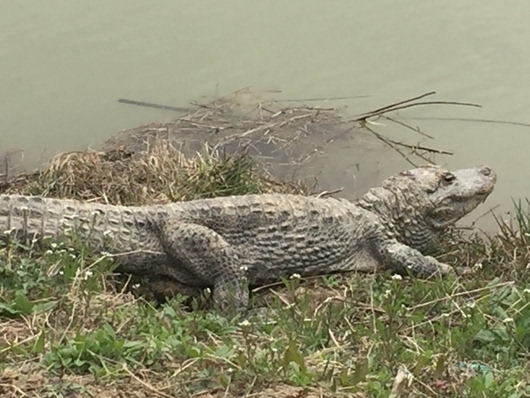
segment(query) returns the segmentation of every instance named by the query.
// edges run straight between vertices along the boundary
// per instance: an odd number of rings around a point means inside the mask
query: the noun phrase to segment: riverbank
[[[408,389],[412,396],[475,397],[522,397],[530,393],[529,345],[530,293],[526,268],[530,260],[528,245],[530,222],[526,206],[515,208],[515,225],[501,227],[499,234],[486,239],[454,230],[446,235],[437,258],[448,264],[477,268],[475,275],[431,281],[396,277],[388,274],[331,276],[307,280],[291,279],[257,296],[274,310],[272,322],[231,322],[210,312],[187,310],[181,296],[159,305],[116,282],[110,261],[87,252],[82,245],[53,246],[44,253],[35,247],[18,248],[2,247],[0,251],[0,395],[7,397],[35,396],[234,397],[244,396],[277,397],[387,397],[400,376],[400,388]],[[168,131],[150,130],[158,133],[149,140],[138,140],[134,145],[114,145],[101,152],[88,151],[59,154],[41,171],[11,177],[1,188],[2,192],[34,194],[131,205],[237,194],[272,192],[315,193],[315,187],[303,181],[278,179],[270,174],[262,158],[236,151],[229,155],[220,147],[205,146],[189,153],[163,137]]]

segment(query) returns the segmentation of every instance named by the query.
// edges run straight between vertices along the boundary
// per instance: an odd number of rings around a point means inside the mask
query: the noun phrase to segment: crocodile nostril
[[[483,166],[480,171],[483,175],[488,176],[492,173],[492,169],[491,168],[487,166]]]

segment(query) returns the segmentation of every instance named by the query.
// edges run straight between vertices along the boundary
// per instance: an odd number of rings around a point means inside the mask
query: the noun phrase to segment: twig
[[[381,112],[382,111],[388,110],[390,108],[414,101],[432,95],[436,94],[435,90],[422,95],[408,99],[395,103],[391,104],[375,110],[360,115],[367,115]]]
[[[462,102],[454,101],[427,101],[423,102],[415,103],[392,108],[392,109],[387,110],[387,112],[394,111],[402,109],[404,109],[415,106],[432,105],[453,105],[464,106],[480,108],[483,107],[479,104]]]
[[[177,107],[170,106],[151,103],[120,98],[117,102],[128,104],[146,107],[149,107],[159,109],[170,110],[178,112],[187,112],[191,110],[189,108]]]
[[[367,126],[365,122],[363,125],[364,129],[365,128],[370,132],[377,138],[386,144],[399,154],[410,164],[414,167],[418,166],[410,160],[409,157],[397,148],[396,147],[390,140],[383,136]],[[421,155],[417,154],[419,156],[424,160],[429,161],[427,162],[432,163]]]
[[[434,137],[423,132],[418,128],[415,128],[402,121],[397,120],[387,115],[381,115],[382,118],[389,120],[406,128],[425,137],[430,139],[434,139]]]
[[[494,214],[494,210],[501,206],[497,204],[497,205],[485,212],[479,216],[471,223],[470,227],[472,228],[475,226],[476,222],[489,214],[495,215]]]
[[[128,375],[134,379],[139,383],[154,393],[166,398],[173,398],[173,395],[170,395],[163,392],[157,389],[150,384],[142,380],[128,369],[128,368],[124,363],[123,365],[123,369]]]
[[[478,104],[452,101],[429,101],[417,103],[410,103],[412,102],[430,95],[437,93],[433,91],[428,93],[392,104],[386,106],[367,113],[362,114],[357,118],[351,121],[358,122],[365,121],[367,118],[383,114],[389,112],[409,108],[414,106],[427,105],[458,105],[463,106],[482,107]]]
[[[428,101],[426,102],[414,103],[401,106],[393,107],[384,111],[376,112],[370,114],[353,120],[358,122],[366,120],[367,118],[398,110],[403,109],[410,108],[415,106],[432,105],[455,105],[475,107],[481,107],[481,105],[472,103],[467,103],[452,101]]]
[[[24,397],[28,396],[22,389],[10,383],[0,383],[0,387],[3,387],[1,388],[7,390],[10,388],[17,392],[18,394],[18,396]]]
[[[410,119],[423,120],[432,120],[453,121],[478,122],[485,123],[504,124],[517,126],[530,127],[530,123],[518,122],[507,121],[497,120],[483,119],[467,118],[433,117],[414,117]]]
[[[344,188],[342,187],[331,191],[323,191],[316,196],[317,198],[321,198],[327,196],[333,195],[333,194],[341,192]]]
[[[349,96],[337,97],[333,97],[325,98],[327,97],[319,98],[307,98],[291,99],[287,99],[275,100],[275,102],[297,102],[318,101],[339,100],[349,99],[364,98],[372,97],[368,95],[362,95],[360,96]]]
[[[454,153],[452,152],[426,147],[419,145],[412,145],[399,142],[387,138],[388,141],[395,145],[406,147],[413,150],[414,151],[419,150],[423,150],[428,152],[441,154],[448,155],[453,155]]]
[[[403,365],[399,365],[398,368],[397,374],[394,380],[389,398],[397,398],[404,397],[406,394],[408,397],[408,391],[412,385],[413,380],[414,378],[411,372],[409,372],[407,368]]]

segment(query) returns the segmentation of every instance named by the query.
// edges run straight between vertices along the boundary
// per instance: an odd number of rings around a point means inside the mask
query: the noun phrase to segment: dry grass
[[[252,158],[245,154],[227,156],[205,147],[203,151],[191,159],[187,158],[167,140],[158,139],[138,151],[121,147],[103,152],[90,151],[62,153],[54,157],[44,170],[29,174],[21,174],[9,180],[0,190],[3,193],[11,194],[15,193],[84,200],[126,205],[138,205],[164,203],[208,197],[255,193],[278,192],[308,194],[311,190],[301,182],[291,181],[281,181],[266,173]]]

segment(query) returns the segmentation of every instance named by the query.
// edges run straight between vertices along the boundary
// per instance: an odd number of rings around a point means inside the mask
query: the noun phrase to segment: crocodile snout
[[[486,177],[489,182],[488,186],[489,186],[491,190],[495,184],[497,180],[497,176],[493,169],[491,167],[484,165],[478,167],[478,173],[483,176]]]
[[[478,195],[484,195],[483,202],[494,189],[497,180],[497,176],[491,167],[484,165],[478,167],[478,172],[482,177],[478,178],[482,182],[478,182],[480,186],[476,193]]]
[[[495,183],[497,176],[496,174],[491,167],[484,165],[479,167],[479,172],[483,175],[487,177],[491,177],[491,178]]]
[[[489,175],[494,174],[493,170],[488,166],[481,166],[480,169],[480,173],[486,176],[491,176]]]

